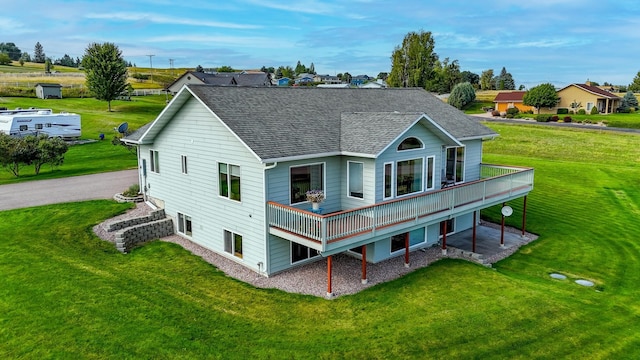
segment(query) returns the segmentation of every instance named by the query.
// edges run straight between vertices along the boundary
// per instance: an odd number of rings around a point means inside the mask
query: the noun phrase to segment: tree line
[[[20,177],[20,171],[24,166],[33,165],[35,174],[38,175],[43,165],[49,164],[52,170],[62,164],[64,160],[64,155],[67,151],[69,145],[63,140],[59,138],[52,138],[47,135],[43,134],[35,136],[31,135],[23,137],[14,137],[0,132],[0,166],[11,173],[16,177]]]

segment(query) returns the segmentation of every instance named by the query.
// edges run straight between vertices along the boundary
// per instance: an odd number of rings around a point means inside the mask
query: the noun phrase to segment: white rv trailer
[[[81,120],[80,115],[66,112],[55,113],[50,109],[22,109],[18,108],[14,110],[0,110],[0,132],[19,137],[30,135],[46,134],[50,137],[57,137],[65,139],[75,139],[81,137]]]

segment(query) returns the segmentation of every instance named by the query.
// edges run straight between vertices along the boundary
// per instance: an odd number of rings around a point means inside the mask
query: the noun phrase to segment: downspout
[[[270,236],[268,230],[269,226],[268,221],[268,212],[269,212],[266,201],[269,197],[267,191],[267,171],[275,168],[278,164],[276,161],[272,164],[264,167],[263,186],[265,197],[264,213],[265,215],[265,240],[266,250],[265,259],[266,263],[263,271],[261,265],[260,270],[264,272],[268,276],[271,267],[270,256],[269,238]]]

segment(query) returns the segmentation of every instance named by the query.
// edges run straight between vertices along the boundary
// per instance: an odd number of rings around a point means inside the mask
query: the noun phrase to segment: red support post
[[[522,227],[522,237],[526,236],[525,235],[526,230],[526,210],[527,200],[527,196],[524,196],[523,201],[523,208]]]
[[[477,224],[476,215],[476,211],[474,211],[473,214],[473,221],[472,240],[472,252],[476,253],[476,228]]]
[[[409,267],[409,250],[410,240],[410,236],[409,232],[406,232],[405,235],[405,264],[404,262],[405,267]]]
[[[362,277],[361,282],[362,284],[366,284],[368,282],[367,275],[367,270],[366,249],[366,245],[363,245],[361,249],[362,249]]]
[[[331,255],[327,257],[327,274],[328,278],[327,287],[327,297],[330,298],[333,296],[332,289],[332,257]]]

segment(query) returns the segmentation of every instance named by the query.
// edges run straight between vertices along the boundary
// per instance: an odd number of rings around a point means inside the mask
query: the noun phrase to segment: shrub
[[[579,115],[585,115],[586,113],[585,109],[579,109],[578,112]]]
[[[572,120],[571,116],[565,116],[563,120],[565,121],[563,122],[570,123],[572,122]]]
[[[559,117],[557,115],[553,115],[550,119],[550,121],[557,122],[559,121]]]
[[[511,115],[511,119],[512,118],[519,113],[519,109],[515,107],[507,109],[506,113],[507,115]]]
[[[140,189],[139,184],[133,184],[126,190],[122,193],[123,196],[130,197],[134,197],[138,195],[140,191]]]
[[[572,110],[571,110],[567,113],[573,115],[575,112]]]
[[[557,114],[567,114],[569,113],[569,109],[567,108],[558,108],[557,110]]]
[[[533,114],[534,113],[533,110],[527,110],[522,113],[526,114]]]
[[[549,120],[549,116],[545,114],[538,114],[535,119],[538,122],[548,122]]]
[[[507,113],[505,117],[509,119],[510,119],[514,118],[514,114],[510,113]]]
[[[590,114],[593,115],[598,114],[599,112],[597,107],[595,106],[591,108]]]
[[[494,116],[495,117],[500,116],[500,111],[495,110],[493,111],[492,112],[492,116]]]

